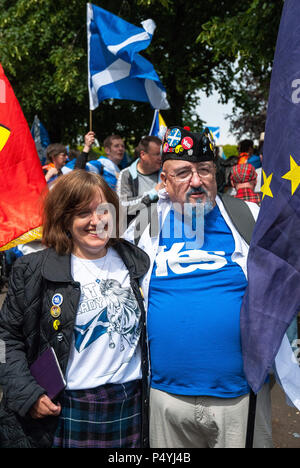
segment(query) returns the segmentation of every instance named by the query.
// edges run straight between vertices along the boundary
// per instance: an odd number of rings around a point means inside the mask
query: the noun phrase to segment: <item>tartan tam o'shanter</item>
[[[247,164],[240,164],[233,166],[233,167],[231,171],[231,181],[235,184],[239,184],[254,181],[257,179],[257,175],[254,167],[250,164],[245,163]]]

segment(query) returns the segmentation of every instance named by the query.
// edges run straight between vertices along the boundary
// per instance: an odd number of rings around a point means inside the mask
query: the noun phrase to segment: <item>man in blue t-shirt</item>
[[[139,246],[148,253],[152,266],[141,284],[147,306],[147,321],[151,368],[150,417],[150,447],[186,448],[201,447],[240,448],[245,446],[250,389],[244,376],[240,336],[240,312],[243,296],[247,285],[246,268],[248,245],[238,232],[217,193],[215,155],[212,137],[207,129],[201,134],[191,133],[188,128],[174,127],[167,130],[162,147],[162,166],[161,178],[164,185],[157,206],[158,232],[153,234],[148,226],[141,234]],[[258,396],[254,442],[255,447],[272,447],[269,391],[267,384]],[[255,203],[248,203],[249,215],[256,218],[259,209]],[[134,227],[129,227],[126,238],[133,240]]]

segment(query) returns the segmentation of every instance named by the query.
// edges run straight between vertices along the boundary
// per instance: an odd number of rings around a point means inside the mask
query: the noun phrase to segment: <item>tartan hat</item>
[[[238,164],[232,167],[231,174],[230,179],[231,177],[231,181],[235,184],[243,183],[253,181],[257,179],[257,175],[254,167],[250,164],[246,163],[247,164]]]
[[[189,127],[172,126],[167,129],[164,137],[162,143],[161,151],[162,155],[162,164],[167,160],[182,160],[192,162],[215,161],[216,159],[215,145],[213,137],[208,128],[205,128],[203,132],[199,133],[191,133]]]

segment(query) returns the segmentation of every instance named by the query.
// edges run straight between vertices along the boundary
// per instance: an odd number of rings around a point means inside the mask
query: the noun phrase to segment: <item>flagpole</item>
[[[89,113],[89,130],[92,131],[92,110],[90,110]]]
[[[153,134],[152,133],[156,118],[157,115],[159,111],[160,110],[156,109],[155,108],[154,115],[150,131],[149,130],[149,135]]]
[[[90,24],[92,20],[93,16],[93,8],[92,4],[88,3],[86,4],[87,11],[87,51],[88,79],[89,101],[89,131],[92,131],[92,109],[91,111],[92,95],[91,84],[92,84],[91,80],[90,71],[90,43],[91,37]]]
[[[255,425],[256,407],[257,395],[252,391],[254,390],[250,389],[248,415],[247,430],[245,448],[253,448],[254,433]]]

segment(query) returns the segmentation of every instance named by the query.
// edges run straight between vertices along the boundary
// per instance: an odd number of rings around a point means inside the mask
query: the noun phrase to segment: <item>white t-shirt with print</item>
[[[89,389],[109,383],[122,383],[141,378],[140,353],[139,339],[141,326],[140,313],[136,299],[131,289],[128,270],[122,260],[113,248],[109,248],[105,257],[94,260],[87,260],[71,255],[71,268],[73,279],[81,283],[81,296],[76,318],[72,347],[66,373],[67,389],[72,390]]]

